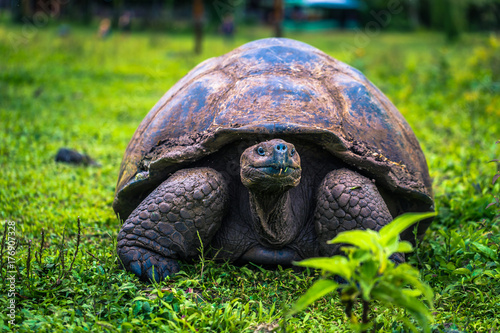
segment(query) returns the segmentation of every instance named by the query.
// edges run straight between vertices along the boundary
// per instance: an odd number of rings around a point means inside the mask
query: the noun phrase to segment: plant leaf
[[[346,231],[339,234],[332,240],[328,242],[329,244],[342,243],[350,244],[365,250],[370,250],[373,252],[377,252],[377,245],[379,236],[376,231],[370,230],[354,230],[350,231]]]
[[[413,323],[406,318],[404,317],[400,317],[399,320],[403,322],[403,324],[407,327],[413,332],[417,333],[419,332],[418,330]]]
[[[470,275],[471,273],[471,271],[469,269],[465,268],[461,267],[463,268],[458,268],[453,271],[452,274],[459,275]]]
[[[370,294],[373,287],[377,281],[377,275],[379,268],[378,261],[372,260],[368,260],[362,264],[359,268],[359,275],[358,282],[361,288],[362,296],[365,301],[370,301]]]
[[[486,207],[486,209],[487,209],[492,206],[496,204],[496,202],[491,202],[493,203],[489,203]]]
[[[409,296],[413,297],[417,297],[421,295],[422,295],[422,291],[415,289],[408,289],[406,288],[402,290],[403,293]]]
[[[474,245],[479,252],[485,256],[493,260],[495,260],[497,259],[496,252],[492,249],[484,245],[477,242],[473,242],[472,245]]]
[[[500,174],[496,174],[493,178],[492,183],[493,186],[497,180],[500,176]]]
[[[390,279],[386,279],[385,281],[396,287],[400,285],[408,284],[414,288],[420,290],[426,299],[431,305],[433,297],[433,292],[431,288],[419,279],[419,271],[415,268],[408,264],[404,263],[397,267],[392,270]]]
[[[381,283],[373,288],[372,293],[373,298],[387,304],[400,306],[407,310],[417,321],[424,330],[424,332],[430,332],[430,323],[432,319],[432,315],[424,304],[417,298],[404,293],[402,289],[396,287],[388,283]]]
[[[413,251],[413,247],[410,242],[405,241],[401,241],[400,243],[399,241],[398,247],[396,252],[404,253],[408,253]]]
[[[293,262],[293,264],[300,266],[314,268],[329,272],[338,275],[347,280],[351,278],[352,273],[349,266],[347,258],[340,256],[336,256],[328,258],[324,257],[316,258],[311,258],[303,260],[299,262]]]
[[[400,233],[412,225],[424,219],[432,217],[437,214],[434,212],[430,212],[428,213],[409,213],[401,215],[385,226],[379,231],[381,238],[381,242],[383,246],[390,242],[394,237],[398,237]]]
[[[292,315],[296,313],[301,311],[318,299],[331,292],[338,288],[338,283],[331,280],[322,279],[317,281],[309,288],[305,294],[301,296],[293,306],[289,315]]]

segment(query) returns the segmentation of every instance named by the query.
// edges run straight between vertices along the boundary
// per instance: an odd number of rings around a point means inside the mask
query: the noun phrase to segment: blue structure
[[[309,7],[327,8],[340,9],[358,9],[361,5],[360,1],[356,0],[290,0],[285,2],[286,5],[297,5]]]
[[[285,0],[285,12],[284,29],[291,31],[316,31],[340,28],[351,29],[358,26],[358,12],[362,4],[359,0]]]

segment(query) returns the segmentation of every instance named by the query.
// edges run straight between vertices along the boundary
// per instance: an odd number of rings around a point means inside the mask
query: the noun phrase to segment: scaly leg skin
[[[327,244],[326,242],[332,239],[339,233],[346,230],[363,229],[372,229],[377,231],[387,224],[393,219],[382,197],[378,191],[374,183],[369,179],[349,169],[338,169],[327,174],[319,188],[317,199],[317,206],[315,212],[315,224],[316,230],[320,244],[320,254],[323,256],[331,256],[340,253],[341,244]],[[401,253],[397,253],[390,257],[395,263],[400,263],[405,261],[404,257]]]
[[[125,269],[134,273],[144,281],[152,280],[159,281],[179,271],[178,259],[189,259],[195,257],[201,245],[197,233],[198,231],[203,244],[209,244],[213,236],[220,226],[222,219],[227,208],[228,194],[227,186],[221,174],[210,168],[193,168],[178,171],[161,184],[133,211],[123,225],[118,235],[117,246],[117,251]]]

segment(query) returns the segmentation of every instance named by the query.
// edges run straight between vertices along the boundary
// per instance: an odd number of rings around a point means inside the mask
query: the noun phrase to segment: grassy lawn
[[[209,57],[221,55],[250,40],[269,36],[269,30],[244,30],[230,45],[217,36],[207,36],[202,55],[192,55],[192,36],[136,33],[129,35],[114,34],[106,40],[97,39],[94,29],[73,28],[69,37],[58,37],[56,25],[32,30],[3,23],[0,27],[0,212],[2,238],[9,225],[15,227],[16,248],[15,253],[15,326],[9,325],[8,308],[11,297],[0,297],[0,331],[131,331],[264,332],[278,327],[291,305],[318,278],[318,273],[295,273],[290,270],[267,271],[253,266],[239,267],[202,260],[196,265],[182,265],[182,272],[170,280],[154,286],[141,283],[133,276],[117,268],[115,241],[120,225],[111,208],[120,163],[127,144],[143,117],[168,89],[198,63]],[[383,33],[360,43],[355,33],[332,32],[324,35],[298,34],[287,36],[306,42],[359,69],[392,100],[412,126],[424,150],[434,182],[437,217],[410,263],[418,267],[423,278],[435,291],[434,328],[438,331],[455,328],[469,332],[491,332],[500,330],[500,223],[494,218],[500,207],[485,208],[499,193],[500,185],[491,186],[499,165],[487,162],[500,156],[500,107],[500,37],[485,35],[466,35],[460,44],[447,45],[441,35],[427,33],[411,34]],[[337,295],[332,294],[317,302],[306,311],[286,320],[286,329],[291,332],[348,331],[348,325]],[[70,147],[92,155],[103,167],[77,167],[54,163],[54,157],[59,147]],[[374,307],[373,315],[380,331],[402,331],[401,311]],[[7,252],[2,254],[0,294],[7,295],[10,287]]]

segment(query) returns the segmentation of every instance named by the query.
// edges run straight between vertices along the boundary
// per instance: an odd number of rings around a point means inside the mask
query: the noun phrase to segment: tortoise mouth
[[[301,168],[297,167],[293,167],[288,165],[269,165],[267,166],[251,166],[251,167],[260,172],[267,175],[274,177],[280,178],[287,177],[291,175]]]
[[[300,167],[268,165],[262,166],[246,166],[241,169],[241,180],[246,187],[252,190],[263,191],[272,191],[282,192],[298,185],[301,177],[301,169]]]

